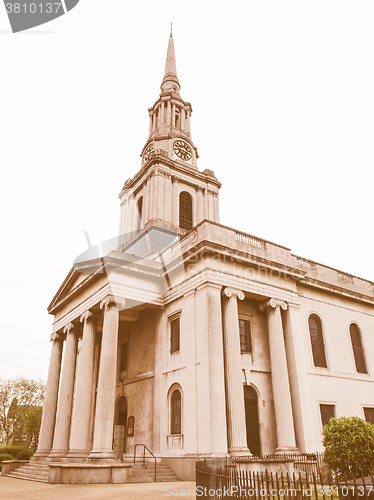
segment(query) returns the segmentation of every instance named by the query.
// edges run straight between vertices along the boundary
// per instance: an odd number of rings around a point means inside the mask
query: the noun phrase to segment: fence
[[[267,472],[261,473],[240,469],[241,460],[221,459],[210,459],[196,462],[196,497],[218,499],[224,498],[262,500],[286,500],[292,498],[296,500],[359,500],[363,497],[370,497],[370,500],[374,499],[374,485],[373,476],[354,478],[333,479],[331,475],[323,474],[320,467],[318,474],[314,473],[300,472],[291,474],[274,472]],[[300,461],[304,464],[308,462],[307,458],[303,461],[298,455],[296,461]]]

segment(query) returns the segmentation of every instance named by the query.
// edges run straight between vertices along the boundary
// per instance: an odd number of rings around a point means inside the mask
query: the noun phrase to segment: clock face
[[[149,144],[151,145],[148,145],[144,153],[144,161],[148,161],[148,160],[152,154],[154,150],[153,145],[154,144]]]
[[[192,155],[192,152],[190,146],[185,142],[181,140],[177,140],[174,144],[173,148],[176,155],[183,160],[187,160],[191,159]]]

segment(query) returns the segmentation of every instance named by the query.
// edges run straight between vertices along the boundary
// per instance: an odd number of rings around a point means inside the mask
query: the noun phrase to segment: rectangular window
[[[322,427],[323,427],[328,424],[328,423],[330,419],[331,418],[335,417],[335,405],[333,404],[320,404],[320,411],[321,415]]]
[[[251,326],[250,321],[242,319],[239,319],[239,327],[240,341],[241,353],[252,353],[251,329]]]
[[[175,353],[180,351],[180,319],[179,317],[170,321],[170,350],[171,354]]]
[[[374,425],[374,408],[372,407],[364,407],[364,412],[365,420],[370,423]]]
[[[127,370],[128,360],[128,342],[126,342],[121,344],[120,363],[120,372],[125,371]]]

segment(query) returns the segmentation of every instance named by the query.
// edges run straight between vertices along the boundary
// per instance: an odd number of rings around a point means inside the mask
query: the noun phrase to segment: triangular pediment
[[[84,269],[78,270],[75,265],[69,273],[62,284],[52,300],[48,308],[49,313],[58,303],[65,301],[64,300],[68,297],[79,291],[82,287],[90,282],[94,279],[96,272],[92,272],[92,267],[86,273]]]

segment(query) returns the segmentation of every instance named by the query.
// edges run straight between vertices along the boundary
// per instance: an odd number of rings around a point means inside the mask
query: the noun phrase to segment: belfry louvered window
[[[350,334],[353,351],[355,361],[356,369],[358,373],[367,373],[367,369],[366,364],[363,347],[362,345],[361,334],[359,327],[354,322],[350,326]]]
[[[323,337],[321,319],[316,315],[314,314],[309,317],[309,328],[311,343],[314,365],[317,367],[327,367],[325,352],[324,341]]]
[[[193,225],[193,216],[192,201],[192,197],[187,191],[181,191],[179,198],[179,227],[182,229],[188,230],[192,229]]]

